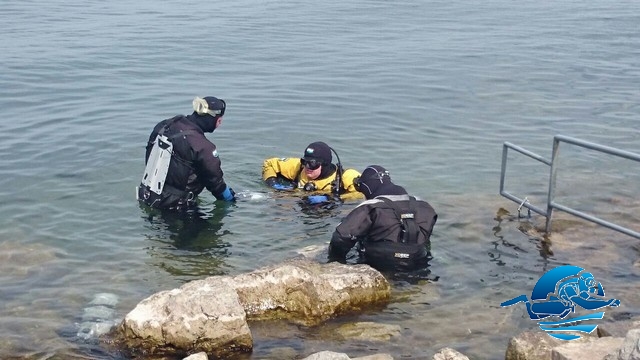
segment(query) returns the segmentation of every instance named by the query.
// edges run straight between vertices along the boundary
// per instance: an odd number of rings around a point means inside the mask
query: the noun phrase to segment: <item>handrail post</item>
[[[547,203],[547,210],[545,232],[550,234],[551,230],[551,226],[553,209],[553,201],[555,196],[555,192],[557,172],[557,159],[559,152],[559,140],[554,137],[552,153],[550,171],[549,186],[548,190]]]
[[[507,161],[508,151],[508,146],[507,144],[503,144],[502,161],[501,169],[500,186],[500,192],[501,194],[504,190],[506,172]]]

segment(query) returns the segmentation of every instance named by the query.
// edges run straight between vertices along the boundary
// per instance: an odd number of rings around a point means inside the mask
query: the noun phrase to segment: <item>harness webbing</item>
[[[398,241],[399,242],[411,244],[416,244],[420,230],[415,220],[416,199],[412,196],[409,197],[409,211],[403,210],[394,202],[387,198],[381,196],[376,198],[383,201],[388,207],[392,209],[401,226],[402,232],[399,236]]]
[[[175,139],[180,137],[199,133],[195,130],[181,130],[176,133],[166,137],[171,142]],[[164,135],[164,132],[168,130],[173,124],[181,118],[181,116],[176,116],[168,121],[160,130],[158,133],[158,137]],[[174,152],[172,152],[171,156],[188,167],[192,167],[193,162],[185,159],[180,156]]]

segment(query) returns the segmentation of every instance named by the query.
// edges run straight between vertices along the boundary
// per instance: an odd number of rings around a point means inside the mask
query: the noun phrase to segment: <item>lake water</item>
[[[356,357],[385,351],[398,358],[426,359],[443,346],[451,346],[476,359],[502,359],[510,336],[535,326],[520,307],[500,308],[500,302],[530,291],[541,274],[555,266],[568,263],[589,269],[624,306],[606,311],[619,319],[639,312],[637,240],[557,213],[558,237],[550,242],[525,231],[533,223],[544,224],[543,219],[517,219],[517,205],[498,195],[502,145],[507,140],[550,159],[553,135],[560,134],[639,153],[640,95],[640,3],[635,0],[610,2],[558,1],[517,2],[504,0],[451,2],[438,0],[300,1],[243,0],[206,3],[199,1],[4,1],[0,11],[0,133],[0,359],[127,359],[125,354],[114,353],[75,336],[84,310],[96,293],[116,294],[115,318],[121,318],[146,296],[210,275],[240,273],[281,262],[307,246],[325,247],[336,224],[358,203],[348,203],[329,211],[308,211],[292,198],[274,196],[260,181],[262,159],[274,156],[300,156],[306,144],[322,139],[337,150],[344,166],[361,170],[371,163],[386,166],[397,183],[431,203],[440,215],[432,240],[434,257],[428,282],[392,278],[393,300],[386,308],[334,320],[312,329],[272,324],[253,325],[255,352],[240,359],[300,358],[327,348]],[[189,221],[151,216],[135,202],[134,191],[143,170],[144,146],[150,130],[159,120],[189,112],[193,96],[223,97],[228,105],[223,126],[208,137],[218,146],[227,180],[234,189],[266,193],[268,199],[215,207],[211,194],[202,195],[206,217]],[[639,165],[563,145],[557,196],[567,204],[639,230]],[[514,153],[509,159],[507,188],[518,195],[545,204],[549,172],[547,167]],[[331,329],[352,321],[372,321],[402,326],[401,337],[387,343],[336,340]],[[502,207],[512,215],[497,216]]]

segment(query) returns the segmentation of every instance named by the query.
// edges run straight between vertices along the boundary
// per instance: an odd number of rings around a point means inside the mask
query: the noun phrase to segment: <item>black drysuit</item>
[[[350,213],[346,217],[336,228],[331,239],[329,249],[329,256],[331,260],[344,261],[346,255],[353,246],[360,242],[360,261],[379,269],[413,270],[426,266],[430,256],[430,237],[437,218],[436,212],[428,202],[408,196],[403,188],[389,183],[389,187],[395,195],[379,195],[362,203]]]
[[[138,196],[140,200],[154,207],[181,210],[186,210],[196,205],[196,197],[206,188],[218,199],[223,199],[222,194],[227,187],[223,177],[220,160],[217,153],[216,146],[205,137],[204,132],[214,132],[216,120],[208,115],[199,115],[194,113],[187,116],[179,115],[173,118],[164,120],[157,124],[150,135],[146,148],[145,165],[148,160],[158,134],[165,126],[164,135],[168,137],[173,145],[173,152],[163,190],[159,200],[155,202],[149,199],[149,191],[141,184]]]

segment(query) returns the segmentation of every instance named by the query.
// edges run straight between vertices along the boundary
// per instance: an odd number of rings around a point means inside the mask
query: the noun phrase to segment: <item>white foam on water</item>
[[[258,192],[247,190],[242,190],[244,191],[237,192],[236,195],[236,199],[239,200],[257,201],[261,201],[269,199],[269,197],[267,193]]]
[[[94,296],[93,300],[88,304],[93,305],[101,305],[113,307],[118,303],[119,299],[117,295],[110,293],[99,293]]]
[[[84,322],[79,325],[79,329],[76,336],[85,340],[98,337],[106,334],[115,326],[117,325],[118,321],[114,320],[98,322]]]
[[[300,249],[295,250],[296,253],[302,255],[306,258],[315,258],[321,254],[326,250],[328,245],[326,244],[313,244],[315,245],[310,245]]]
[[[83,313],[82,317],[83,321],[99,320],[99,321],[112,319],[115,314],[115,310],[112,308],[100,305],[98,306],[94,306],[88,307],[83,309]]]

